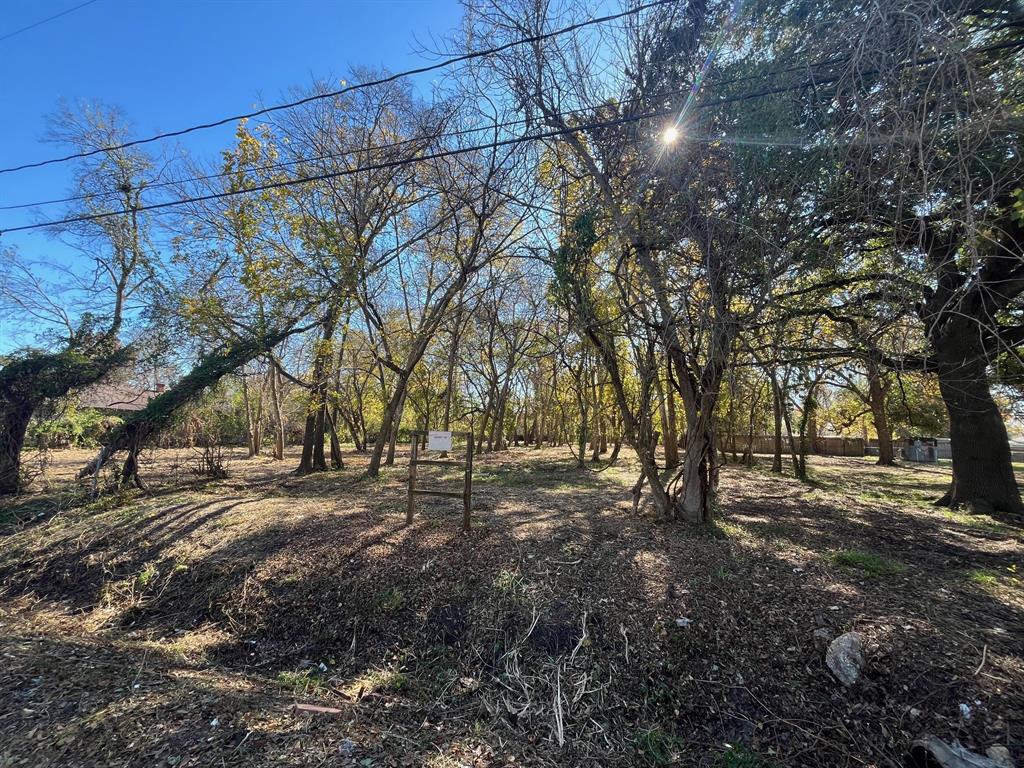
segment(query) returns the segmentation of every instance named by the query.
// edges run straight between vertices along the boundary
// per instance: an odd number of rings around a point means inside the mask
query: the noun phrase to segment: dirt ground
[[[577,470],[564,450],[517,449],[477,459],[472,533],[459,533],[460,504],[452,499],[424,502],[412,527],[404,527],[406,455],[376,481],[364,477],[366,457],[347,452],[345,470],[302,478],[290,475],[298,456],[281,463],[232,455],[226,480],[203,480],[190,473],[190,451],[155,451],[144,470],[151,492],[75,503],[66,484],[89,453],[56,453],[40,492],[8,504],[0,519],[0,766],[553,766],[900,766],[912,739],[929,733],[980,751],[997,743],[1024,759],[1024,593],[1021,530],[1003,521],[950,513],[927,505],[948,479],[948,469],[931,466],[881,469],[862,459],[813,458],[811,484],[736,466],[724,468],[715,529],[701,532],[631,512],[632,467]],[[864,637],[866,662],[860,681],[844,689],[823,663],[827,639],[854,629]],[[295,703],[329,708],[310,714]],[[433,482],[458,485],[454,473]]]

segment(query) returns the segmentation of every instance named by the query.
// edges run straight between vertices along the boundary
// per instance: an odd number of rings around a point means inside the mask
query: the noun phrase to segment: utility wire
[[[162,209],[174,206],[217,199],[346,176],[368,171],[388,169],[425,160],[442,158],[485,149],[490,149],[565,135],[584,131],[636,122],[645,119],[676,114],[676,110],[670,108],[603,121],[558,129],[461,148],[355,168],[266,183],[243,189],[233,190],[92,214],[88,214],[4,229],[0,229],[0,235],[10,232],[25,231],[79,222],[100,220],[129,213]],[[693,109],[701,110],[786,92],[825,85],[840,80],[842,75],[836,74],[784,86],[770,87],[757,91],[706,100],[693,105]],[[980,53],[1003,49],[1024,47],[1024,40],[1015,40],[981,47],[968,52]],[[420,137],[377,147],[372,150],[385,150],[408,143],[423,141]],[[444,135],[451,136],[485,130],[494,130],[495,125],[456,131]],[[935,63],[939,58],[930,57],[903,66],[921,66]],[[229,174],[222,173],[178,182],[166,182],[165,185],[215,178]],[[333,157],[329,155],[318,158],[294,160],[282,165],[291,165]],[[562,116],[592,110],[592,106],[564,112]],[[498,124],[499,128],[525,122],[521,119],[504,124]],[[706,87],[720,86],[733,81],[728,80],[710,84]],[[370,149],[361,149],[340,155],[364,153]],[[655,95],[654,98],[669,97],[671,93]],[[278,166],[267,166],[271,170]],[[673,94],[681,95],[682,91]]]
[[[329,172],[293,179],[274,181],[237,190],[229,190],[182,199],[93,214],[69,217],[64,219],[3,229],[0,234],[89,221],[95,221],[126,214],[160,209],[192,203],[221,199],[238,195],[264,191],[337,178],[372,171],[399,167],[413,163],[449,157],[476,151],[515,145],[583,131],[637,122],[644,119],[666,116],[674,113],[675,109],[664,109],[620,118],[493,141],[488,143],[440,151],[416,157],[378,163],[362,167]]]
[[[414,137],[385,145],[351,150],[286,161],[249,169],[257,173],[276,170],[308,162],[337,159],[379,150],[385,150],[423,141],[425,137]],[[716,81],[708,86],[718,88],[736,83],[769,78],[798,71],[808,71],[833,64],[849,57],[843,56],[806,65],[799,65]],[[116,191],[83,194],[29,203],[22,203],[0,206],[0,210],[15,210],[117,195]],[[233,176],[238,171],[231,171],[167,181],[141,184],[143,191]],[[483,131],[529,124],[531,120],[526,117],[498,124],[462,129],[446,132],[445,136],[459,136]],[[690,94],[693,88],[687,88],[637,96],[619,101],[619,105],[641,100],[655,101]],[[605,104],[589,105],[560,113],[561,117],[590,112]],[[763,95],[806,87],[808,83],[800,83],[756,94]],[[815,79],[813,84],[823,84],[825,80]],[[697,108],[713,106],[706,103]],[[729,103],[730,99],[724,99],[720,103]]]
[[[851,57],[843,55],[808,64],[793,65],[778,69],[717,81],[706,86],[716,88],[737,83],[768,79],[774,76],[796,72],[807,72],[847,61]],[[382,150],[422,141],[425,137],[415,137],[379,147],[363,148],[282,162],[250,169],[254,172],[264,172],[294,166],[302,163],[341,158],[376,150]],[[722,104],[755,96],[765,96],[812,86],[825,85],[841,78],[834,74],[793,85],[775,87],[756,93],[720,99],[715,103]],[[119,194],[115,191],[90,193],[28,203],[22,203],[0,206],[0,210],[15,210],[78,201]],[[148,190],[216,179],[232,175],[237,172],[220,172],[213,174],[143,184],[142,189]],[[445,136],[458,136],[497,128],[506,128],[530,123],[528,119],[520,118],[497,125],[490,125],[447,132]],[[653,101],[689,93],[691,89],[683,89],[624,99],[617,103],[622,104],[644,98]],[[973,49],[968,53],[985,53],[1007,48],[1024,47],[1024,41],[1012,40]],[[591,111],[598,107],[586,106],[564,112],[562,117]],[[913,63],[917,67],[937,62],[938,57],[930,57]],[[87,154],[114,150],[118,147],[112,147],[105,150],[95,150]],[[715,105],[706,102],[697,107],[702,108]],[[875,70],[869,70],[863,74],[872,74]],[[68,156],[72,159],[78,156]]]
[[[235,175],[240,172],[264,173],[307,163],[339,159],[393,149],[430,140],[431,136],[418,136],[390,143],[306,157],[250,168],[152,183],[144,183],[140,185],[140,191],[146,191],[162,188],[218,179]],[[98,197],[111,197],[122,193],[115,190],[102,192],[97,192],[44,201],[0,206],[0,210],[12,210],[30,208],[46,205],[92,199]],[[513,120],[444,132],[442,137],[454,137],[498,129],[506,129],[521,125],[526,126],[532,121],[527,118],[518,118]],[[562,117],[590,112],[598,107],[589,105],[560,113]],[[678,90],[657,95],[653,98],[665,98],[686,93]],[[638,96],[621,102],[639,101],[642,97]]]
[[[114,145],[35,162],[0,169],[0,174],[41,167],[132,147],[215,127],[326,99],[333,98],[352,92],[393,82],[406,77],[435,71],[455,64],[493,55],[518,46],[544,41],[594,25],[606,23],[637,14],[655,7],[677,4],[679,0],[654,0],[616,14],[611,14],[576,23],[553,31],[513,41],[501,45],[448,58],[434,64],[407,70],[385,77],[320,94],[316,94],[294,101],[275,105],[250,112],[227,117],[211,122],[192,126]]]
[[[80,9],[97,2],[97,0],[87,0],[87,1],[46,18],[33,23],[21,28],[0,36],[0,41],[4,41],[24,32],[28,31]]]
[[[344,151],[299,158],[241,170],[256,174],[264,173],[307,163],[338,159],[389,150],[429,140],[430,136],[419,136],[377,146],[369,146]],[[123,193],[115,190],[84,194],[30,203],[23,203],[0,206],[0,210],[16,210],[55,204],[80,201],[101,197],[112,197]],[[139,185],[140,192],[228,177],[241,172],[236,170],[158,182],[143,183]],[[452,137],[520,126],[527,126],[534,121],[526,117],[513,120],[444,132],[443,137]],[[622,105],[644,100],[656,102],[664,99],[686,95],[691,90],[687,88],[624,99],[617,104]],[[597,105],[590,105],[560,112],[562,118],[589,113],[606,104],[602,103]],[[714,84],[724,85],[734,81],[730,80]],[[736,81],[750,79],[737,77]],[[766,77],[773,73],[765,73]]]

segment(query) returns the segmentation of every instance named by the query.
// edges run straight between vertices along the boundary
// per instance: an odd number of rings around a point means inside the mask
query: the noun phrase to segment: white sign
[[[452,451],[452,431],[434,431],[432,430],[428,432],[428,450],[445,451]]]

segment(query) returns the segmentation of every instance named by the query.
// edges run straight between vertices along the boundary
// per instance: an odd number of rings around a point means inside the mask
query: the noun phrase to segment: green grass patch
[[[502,569],[495,578],[493,583],[496,591],[501,594],[513,598],[517,598],[523,596],[526,591],[526,585],[521,575],[514,571],[506,569]]]
[[[160,574],[155,564],[150,563],[145,566],[136,578],[136,589],[143,590]]]
[[[85,513],[96,514],[117,510],[121,511],[116,519],[123,520],[132,520],[138,517],[142,511],[142,505],[137,504],[137,499],[133,491],[125,488],[119,488],[111,492],[105,493],[84,506]]]
[[[20,520],[15,514],[13,510],[7,507],[0,507],[0,529],[15,526]]]
[[[742,747],[737,747],[729,746],[725,752],[720,754],[716,761],[716,765],[720,768],[771,768],[772,764],[766,761],[756,754]]]
[[[372,669],[355,679],[344,689],[349,696],[356,698],[371,693],[396,693],[408,687],[409,681],[405,674],[397,670],[391,669]]]
[[[278,684],[296,694],[303,695],[313,692],[317,693],[326,689],[326,682],[318,670],[307,669],[300,672],[288,671],[283,671],[278,674],[276,679]]]
[[[973,514],[959,510],[944,510],[942,515],[953,522],[968,527],[995,533],[1012,535],[1017,532],[1014,528],[998,521],[987,515],[979,514]]]
[[[723,520],[716,520],[711,523],[710,533],[714,538],[723,539],[736,539],[744,537],[744,529],[738,524]]]
[[[375,607],[379,612],[388,613],[393,612],[401,608],[404,603],[404,593],[396,587],[392,587],[377,594],[375,602]]]
[[[853,550],[848,550],[834,553],[831,558],[836,565],[858,570],[869,576],[878,577],[896,575],[905,571],[905,565],[873,553]]]
[[[643,731],[636,737],[637,749],[646,759],[649,763],[660,766],[672,764],[684,747],[684,742],[678,737],[656,728]]]
[[[997,575],[990,571],[980,569],[976,569],[966,573],[969,580],[979,585],[989,587],[997,585],[998,581]]]

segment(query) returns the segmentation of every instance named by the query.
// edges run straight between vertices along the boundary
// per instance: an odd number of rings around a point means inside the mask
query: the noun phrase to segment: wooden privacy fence
[[[865,441],[861,438],[825,437],[818,437],[813,447],[808,437],[803,440],[805,453],[813,455],[846,456],[865,456]],[[718,449],[731,453],[735,445],[735,452],[741,454],[747,449],[747,435],[737,435],[734,439],[727,436],[719,436]],[[775,454],[775,437],[766,435],[755,435],[751,445],[753,454]],[[788,438],[784,434],[782,442],[782,451],[784,455],[790,453],[790,446]]]
[[[420,444],[423,438],[429,436],[429,432],[420,430],[411,432],[411,451],[408,486],[408,501],[406,523],[411,525],[415,513],[417,496],[431,496],[453,498],[461,498],[463,502],[463,516],[462,527],[463,531],[469,531],[471,522],[472,468],[474,445],[472,432],[460,432],[440,433],[454,437],[463,437],[466,442],[465,454],[461,460],[452,458],[426,459],[419,458]],[[418,466],[460,467],[464,470],[463,490],[455,491],[431,488],[423,489],[416,487]]]

